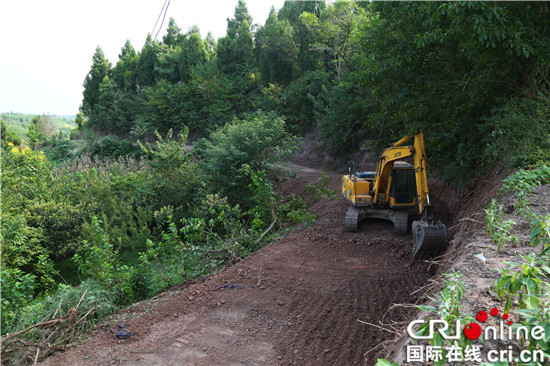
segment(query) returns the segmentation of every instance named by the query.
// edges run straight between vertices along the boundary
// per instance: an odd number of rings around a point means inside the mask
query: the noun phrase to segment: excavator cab
[[[407,206],[414,207],[416,204],[416,185],[414,173],[414,168],[411,164],[404,162],[396,162],[390,171],[388,181],[392,185],[389,187],[390,207],[402,207]]]

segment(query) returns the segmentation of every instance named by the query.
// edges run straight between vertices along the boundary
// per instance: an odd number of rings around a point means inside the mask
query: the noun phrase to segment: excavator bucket
[[[446,226],[439,221],[427,220],[419,220],[413,222],[412,227],[413,238],[414,242],[413,247],[413,254],[414,258],[426,257],[436,255],[445,250],[446,246],[446,239],[447,233]]]

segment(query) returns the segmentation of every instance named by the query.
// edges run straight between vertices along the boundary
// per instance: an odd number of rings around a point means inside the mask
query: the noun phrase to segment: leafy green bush
[[[250,182],[250,178],[244,166],[248,165],[255,170],[265,170],[270,168],[275,162],[288,156],[296,149],[298,139],[285,131],[285,121],[274,113],[265,113],[260,111],[246,117],[242,120],[236,120],[227,124],[211,134],[209,140],[204,140],[195,147],[196,155],[200,161],[199,165],[205,174],[204,179],[207,183],[207,190],[212,193],[217,192],[229,198],[230,202],[236,202],[251,204],[251,193],[247,188]]]
[[[544,184],[550,183],[550,164],[538,164],[532,169],[521,169],[503,180],[503,185],[501,189],[502,193],[511,192],[519,192],[532,193],[532,187]]]
[[[504,312],[508,312],[512,308],[514,296],[518,296],[518,302],[520,309],[539,309],[541,302],[541,295],[545,291],[550,273],[550,268],[548,265],[549,256],[536,256],[533,252],[524,257],[520,255],[522,262],[509,262],[507,267],[497,270],[500,274],[500,278],[495,280],[494,287],[500,299],[506,299]]]
[[[17,319],[22,308],[32,301],[34,296],[36,275],[22,272],[19,268],[9,268],[5,270],[2,270],[0,279],[2,290],[1,308],[2,314],[1,328],[3,333],[10,329],[12,325]]]
[[[166,138],[162,138],[158,131],[154,131],[157,138],[156,146],[154,149],[149,143],[143,144],[138,140],[138,144],[143,151],[151,158],[148,162],[154,171],[165,177],[170,177],[174,172],[183,167],[187,160],[185,153],[187,139],[189,130],[186,126],[178,135],[176,140],[172,138],[173,131],[171,128],[167,133]]]
[[[288,195],[290,196],[284,198],[289,202],[281,204],[277,207],[277,213],[279,217],[283,223],[296,224],[310,224],[316,220],[317,216],[309,212],[307,205],[303,199],[293,194]]]
[[[13,130],[6,125],[3,119],[0,121],[1,127],[0,135],[2,144],[6,144],[11,143],[14,145],[21,145],[22,140],[21,139]]]
[[[72,257],[78,269],[84,276],[93,278],[101,285],[107,288],[115,284],[117,280],[117,272],[119,265],[117,259],[118,252],[113,247],[112,243],[110,243],[104,231],[100,226],[102,222],[94,216],[90,225],[93,235],[90,241],[84,240],[79,248],[77,253]]]
[[[320,172],[321,176],[316,184],[306,184],[306,190],[311,193],[316,200],[322,197],[327,197],[333,199],[339,197],[339,193],[337,190],[329,189],[328,186],[329,182],[329,178],[324,172]]]
[[[36,202],[28,207],[28,225],[41,230],[41,245],[53,254],[61,256],[69,253],[75,250],[81,240],[82,225],[87,216],[82,205],[74,206],[64,202],[57,202],[52,200],[45,202]]]
[[[135,146],[130,140],[120,139],[113,135],[109,135],[94,143],[90,148],[91,153],[98,156],[112,158],[116,158],[120,156],[138,156],[141,151],[138,146]]]

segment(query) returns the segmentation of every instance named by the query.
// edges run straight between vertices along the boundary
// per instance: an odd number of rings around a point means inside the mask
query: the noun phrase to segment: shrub
[[[277,209],[277,213],[282,222],[292,224],[309,224],[315,221],[317,217],[313,214],[309,212],[308,208],[304,200],[298,196],[291,194],[285,199],[289,201],[280,205]]]
[[[200,165],[205,174],[204,178],[208,183],[210,192],[221,192],[222,196],[227,196],[231,202],[251,203],[251,193],[247,188],[251,178],[244,167],[247,163],[253,170],[265,170],[270,168],[272,164],[290,155],[297,146],[298,139],[285,131],[285,121],[273,113],[265,113],[260,111],[240,120],[236,120],[227,124],[210,135],[210,140],[203,140],[196,148],[196,154],[200,160]]]
[[[323,172],[321,172],[321,176],[318,180],[317,184],[306,184],[306,190],[311,193],[316,200],[322,197],[326,197],[334,199],[339,197],[339,193],[337,190],[329,189],[328,187],[329,181],[329,177]]]
[[[2,270],[0,279],[2,291],[1,308],[2,313],[1,322],[2,333],[4,333],[10,329],[12,325],[18,317],[22,307],[28,304],[33,299],[35,288],[35,284],[36,276],[28,273],[23,273],[19,268],[9,268],[5,270]]]
[[[93,235],[91,241],[84,240],[79,248],[79,252],[72,257],[79,271],[87,277],[90,277],[106,288],[116,283],[117,267],[118,269],[117,256],[118,252],[114,249],[112,244],[108,240],[103,229],[101,227],[101,221],[94,216],[90,225]]]

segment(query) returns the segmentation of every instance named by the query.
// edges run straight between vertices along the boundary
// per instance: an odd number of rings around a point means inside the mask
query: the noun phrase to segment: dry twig
[[[377,325],[372,323],[367,322],[357,319],[357,321],[363,324],[369,325],[390,333],[398,335],[401,335],[401,333],[394,330],[388,329]]]

